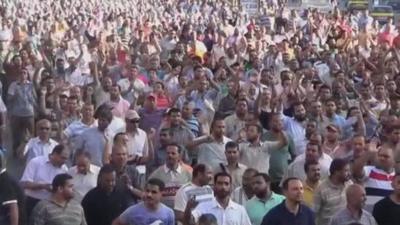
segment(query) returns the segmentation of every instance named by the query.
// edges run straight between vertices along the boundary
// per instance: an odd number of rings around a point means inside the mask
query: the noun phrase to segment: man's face
[[[119,97],[120,95],[119,89],[118,86],[114,85],[116,86],[112,86],[110,90],[110,97],[113,99],[115,99]]]
[[[182,120],[181,113],[179,112],[174,112],[170,114],[169,118],[171,126],[179,126],[180,124],[181,118]]]
[[[180,161],[180,155],[177,147],[175,146],[168,146],[166,150],[167,158],[166,160],[169,165],[173,166],[177,165]]]
[[[101,174],[99,182],[101,188],[107,192],[109,193],[113,191],[115,186],[116,179],[116,175],[115,172],[110,172],[112,173],[107,173]]]
[[[393,188],[394,193],[397,195],[399,195],[400,193],[400,175],[396,175],[393,180],[391,184]]]
[[[320,170],[321,172],[320,165],[318,164],[314,164],[309,166],[306,176],[307,174],[307,179],[308,179],[315,182],[319,180],[320,180],[321,174]]]
[[[229,177],[225,176],[219,176],[216,181],[214,185],[214,193],[217,198],[221,199],[226,197],[230,195],[231,191],[231,182]]]
[[[94,109],[93,105],[84,105],[82,108],[82,117],[87,119],[88,118],[93,118],[94,114]]]
[[[222,120],[217,120],[219,121],[215,121],[215,123],[213,125],[213,134],[217,136],[223,136],[225,133],[225,122]]]
[[[50,133],[51,129],[51,123],[47,121],[45,122],[44,122],[38,125],[38,136],[45,139],[49,138]]]
[[[72,179],[68,179],[70,180],[67,180],[65,185],[62,188],[62,193],[63,197],[67,200],[70,200],[74,198],[74,193]]]
[[[122,166],[126,165],[127,161],[127,151],[125,147],[121,146],[114,146],[113,151],[112,149],[111,159],[112,163],[117,166]]]
[[[352,141],[352,148],[354,153],[354,157],[357,158],[365,151],[365,141],[364,137],[360,137],[358,136],[359,137],[354,137]]]
[[[73,112],[77,110],[78,106],[77,99],[68,99],[67,102],[68,107],[71,112]]]
[[[322,107],[321,102],[317,101],[313,102],[312,103],[311,108],[312,112],[316,115],[320,115],[322,112]]]
[[[145,106],[146,108],[151,109],[155,109],[156,107],[156,99],[153,97],[148,97],[147,99],[146,97]]]
[[[110,122],[107,118],[101,117],[99,117],[98,120],[98,128],[102,131],[103,131],[107,128],[111,121]]]
[[[147,186],[146,184],[145,195],[145,202],[150,205],[155,206],[161,201],[162,197],[162,193],[157,185],[153,185],[149,184]]]
[[[59,154],[55,153],[50,156],[52,156],[52,160],[55,165],[56,166],[60,167],[65,164],[66,160],[67,161],[69,157],[69,151],[65,149]]]
[[[103,84],[103,88],[105,91],[109,91],[110,90],[112,85],[112,81],[111,78],[107,77],[105,77],[102,83]]]
[[[270,184],[266,182],[262,176],[254,176],[252,180],[252,185],[254,193],[257,197],[258,197],[264,196],[265,198],[266,193],[269,193],[270,186],[269,186]]]
[[[259,136],[259,134],[256,126],[248,126],[246,130],[246,136],[248,140],[248,141],[252,141],[256,140]]]
[[[193,114],[193,107],[188,104],[187,104],[183,106],[182,111],[182,117],[186,119],[190,118]]]
[[[394,167],[395,163],[394,161],[393,150],[389,148],[381,148],[378,152],[378,165],[383,168],[386,169],[391,169]]]
[[[239,152],[237,148],[235,147],[231,148],[227,148],[225,151],[225,154],[228,162],[231,163],[237,163],[239,160]]]
[[[328,101],[330,102],[327,102],[325,106],[325,111],[326,109],[327,114],[334,114],[336,111],[336,104],[332,101]]]
[[[76,164],[78,172],[78,173],[85,174],[89,171],[90,167],[90,161],[87,157],[83,156],[81,156],[77,158]]]
[[[281,118],[278,116],[273,116],[271,119],[271,123],[270,121],[271,125],[270,123],[272,129],[279,131],[283,130],[283,124]]]
[[[394,144],[395,144],[399,143],[400,139],[400,129],[394,129],[390,134],[390,141]]]
[[[320,156],[319,149],[318,151],[318,146],[314,144],[308,144],[306,150],[306,160],[318,160]]]
[[[299,180],[290,180],[288,184],[288,190],[284,190],[285,195],[287,199],[298,203],[301,203],[303,199],[303,186],[301,181]]]
[[[212,169],[208,166],[206,166],[206,169],[204,174],[200,174],[200,176],[199,181],[200,185],[208,185],[213,178],[213,174]]]
[[[294,115],[295,119],[301,122],[305,120],[306,118],[306,111],[303,105],[297,105],[294,109]]]
[[[351,169],[349,164],[347,164],[340,172],[340,179],[342,182],[346,182],[350,180],[351,176]]]
[[[165,145],[169,143],[171,139],[171,137],[168,131],[161,131],[159,135],[160,136],[159,138],[160,144]]]

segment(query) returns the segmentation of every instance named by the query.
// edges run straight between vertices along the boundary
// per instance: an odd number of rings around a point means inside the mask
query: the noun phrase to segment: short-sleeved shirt
[[[24,117],[29,117],[34,115],[34,109],[36,102],[36,97],[35,93],[36,93],[32,83],[21,84],[17,82],[13,82],[8,89],[8,93],[10,96],[14,96],[13,101],[9,101],[8,104],[8,111],[10,115]]]
[[[202,144],[198,146],[198,163],[201,164],[205,164],[210,165],[213,170],[213,171],[217,171],[219,167],[220,163],[226,164],[227,160],[225,154],[225,146],[227,142],[231,141],[232,140],[224,136],[223,141],[219,143],[215,141],[207,143]]]
[[[67,202],[65,206],[57,203],[51,200],[42,200],[37,204],[33,210],[32,215],[33,220],[32,225],[42,225],[46,224],[57,225],[86,225],[86,221],[83,209],[79,203],[72,200],[72,201]]]
[[[139,113],[141,119],[139,125],[140,128],[146,131],[147,131],[152,128],[156,129],[157,130],[162,121],[165,110],[161,109],[157,109],[153,111],[149,111],[143,108],[142,108],[138,111],[138,115]]]
[[[392,193],[393,189],[391,185],[393,178],[394,180],[395,172],[394,170],[390,173],[385,172],[385,171],[374,166],[364,166],[364,184],[366,192],[367,198],[366,204],[366,208],[368,211],[372,211],[373,205],[380,200],[388,196]]]
[[[88,152],[91,156],[91,160],[94,165],[101,167],[103,164],[103,155],[105,147],[106,142],[104,134],[96,127],[91,127],[93,128],[89,128],[82,133],[77,140],[76,145],[76,150],[82,150]]]
[[[400,204],[396,203],[389,197],[385,197],[385,198],[376,203],[373,209],[373,215],[379,225],[390,225],[397,224],[400,220]]]
[[[351,212],[346,208],[344,208],[344,209],[335,214],[332,218],[329,225],[349,225],[353,223],[358,223],[364,225],[377,225],[377,224],[374,218],[370,213],[363,209],[362,209],[360,218],[354,218]]]
[[[315,219],[313,211],[305,205],[301,204],[297,213],[298,214],[294,214],[287,209],[285,204],[285,200],[283,202],[272,209],[266,214],[261,224],[262,225],[272,225],[270,224],[277,225],[315,225]]]
[[[31,138],[26,145],[24,149],[24,156],[26,153],[27,157],[27,162],[28,162],[32,159],[38,156],[48,156],[52,151],[54,147],[58,145],[58,142],[50,138],[47,142],[42,141],[39,137],[34,137],[36,138]]]
[[[259,172],[268,173],[269,171],[269,166],[270,152],[273,151],[277,150],[277,149],[280,144],[278,141],[267,141],[265,142],[261,142],[257,144],[254,145],[250,143],[246,142],[239,145],[240,157],[240,162],[246,166],[249,167],[253,168],[259,171]]]
[[[213,190],[209,185],[203,186],[198,186],[190,182],[180,187],[176,193],[175,200],[174,209],[183,213],[186,207],[187,203],[191,197],[195,196],[196,200],[196,201],[200,202],[213,200],[214,199]]]
[[[145,207],[144,203],[142,202],[137,204],[130,207],[121,214],[119,218],[124,224],[131,225],[148,225],[159,222],[164,225],[175,225],[175,216],[173,210],[161,203],[156,211],[151,211]]]
[[[17,204],[19,211],[19,224],[22,225],[26,223],[25,219],[24,196],[23,191],[20,187],[18,183],[7,173],[5,169],[0,172],[0,224],[10,224],[9,205],[12,204]]]
[[[250,200],[246,202],[245,207],[250,219],[252,224],[255,225],[260,225],[265,215],[266,214],[273,208],[277,205],[284,201],[285,197],[283,196],[272,192],[270,198],[265,202],[254,195]]]
[[[100,170],[100,168],[94,165],[90,165],[89,168],[88,173],[84,174],[78,172],[77,166],[70,168],[68,173],[73,177],[72,182],[74,186],[73,187],[75,192],[75,196],[74,198],[79,202],[80,202],[87,192],[96,187],[97,183],[98,174]]]

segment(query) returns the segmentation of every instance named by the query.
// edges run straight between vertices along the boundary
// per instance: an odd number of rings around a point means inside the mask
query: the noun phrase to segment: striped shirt
[[[367,196],[366,209],[371,212],[373,205],[385,197],[390,195],[393,190],[391,183],[394,178],[395,174],[394,169],[392,172],[388,173],[385,171],[374,166],[365,166],[364,169],[365,178],[364,184]]]
[[[79,203],[74,201],[70,201],[64,206],[57,203],[51,200],[43,200],[38,203],[35,207],[33,211],[33,225],[51,224],[52,225],[85,225],[87,224],[85,219],[84,212],[82,207]]]

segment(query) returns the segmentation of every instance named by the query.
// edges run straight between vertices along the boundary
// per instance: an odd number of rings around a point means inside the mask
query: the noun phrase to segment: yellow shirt
[[[314,195],[314,191],[316,190],[320,183],[318,181],[318,184],[313,188],[309,186],[306,182],[303,182],[303,190],[304,190],[303,194],[303,198],[304,204],[305,204],[311,208],[313,207],[313,205],[314,199],[313,201]]]

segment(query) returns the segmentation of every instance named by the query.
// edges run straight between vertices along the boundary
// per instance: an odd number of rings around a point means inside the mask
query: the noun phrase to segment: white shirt
[[[128,155],[131,156],[135,156],[135,155],[140,157],[147,156],[148,154],[148,142],[147,135],[145,131],[139,128],[138,128],[136,133],[134,135],[131,133],[127,133],[128,135],[128,144],[127,142],[128,150]],[[145,174],[146,170],[146,169],[145,165],[137,165],[138,172],[141,174]]]
[[[204,143],[198,146],[198,163],[201,164],[205,164],[210,166],[214,170],[212,171],[217,171],[220,167],[219,163],[225,164],[228,162],[227,161],[225,153],[225,144],[232,140],[224,136],[223,141],[219,143],[215,141],[207,143]]]
[[[245,166],[253,168],[258,170],[259,172],[268,173],[269,169],[269,166],[270,152],[276,150],[278,146],[279,148],[280,143],[277,141],[265,141],[267,142],[262,142],[257,145],[252,145],[251,143],[245,142],[247,143],[242,143],[239,145],[240,157],[240,162],[244,164]]]
[[[209,213],[214,215],[217,219],[218,225],[251,225],[251,223],[247,213],[244,207],[230,200],[227,207],[225,209],[215,200],[209,201],[201,203],[193,210],[192,214],[197,223],[199,217],[204,214],[208,214]]]
[[[28,162],[21,179],[21,182],[31,182],[43,184],[51,184],[55,176],[62,173],[66,173],[68,170],[65,164],[60,167],[56,167],[51,164],[49,160],[49,156],[47,155],[45,156],[41,156],[34,158]],[[35,190],[25,189],[26,195],[41,200],[50,198],[51,193],[46,190]]]
[[[79,121],[75,121],[70,124],[64,131],[64,134],[69,138],[73,138],[81,134],[87,129],[93,127],[97,127],[97,120],[96,120],[91,124],[90,125],[84,124],[80,119]]]
[[[27,162],[28,162],[32,159],[39,156],[48,156],[52,151],[54,147],[58,145],[58,142],[50,138],[48,142],[44,142],[37,137],[33,138],[31,138],[25,146],[23,155],[27,155]]]
[[[183,213],[185,209],[188,201],[192,196],[196,196],[196,201],[201,202],[211,200],[215,199],[214,198],[213,191],[211,187],[209,185],[203,186],[198,186],[190,182],[184,185],[179,188],[176,194],[175,199],[174,209]]]
[[[232,192],[231,197],[233,201],[243,206],[246,204],[249,199],[246,195],[244,190],[242,186],[241,186],[239,187],[238,187]]]
[[[75,198],[78,202],[82,202],[81,201],[88,191],[89,191],[95,187],[96,187],[97,183],[98,174],[100,170],[99,166],[93,165],[91,163],[89,170],[86,174],[79,173],[77,169],[77,165],[69,169],[68,173],[73,177],[72,181],[74,190],[76,193]]]
[[[299,122],[293,118],[290,118],[282,114],[283,123],[285,131],[289,134],[292,139],[294,143],[295,147],[295,155],[299,155],[305,152],[305,149],[307,144],[307,140],[305,136],[306,130],[305,132],[305,127]]]

